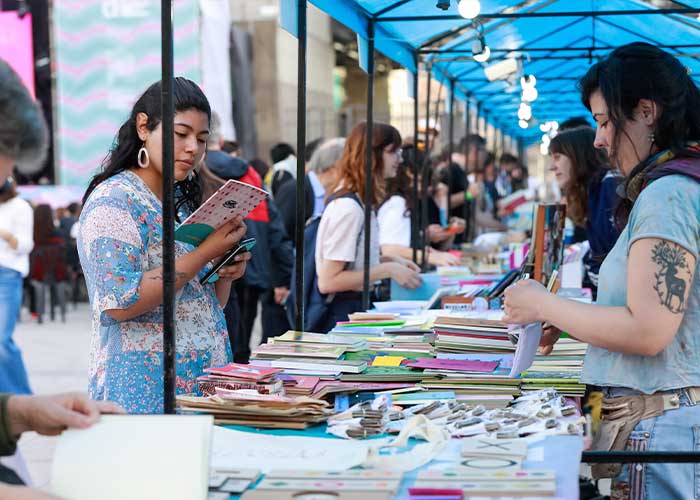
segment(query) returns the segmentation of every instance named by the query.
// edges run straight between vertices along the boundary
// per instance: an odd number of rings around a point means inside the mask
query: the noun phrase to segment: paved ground
[[[69,391],[85,391],[87,387],[87,374],[90,334],[90,313],[88,304],[79,304],[76,311],[70,305],[66,323],[46,321],[41,325],[24,315],[22,322],[18,324],[14,337],[22,352],[29,376],[32,389],[36,394],[48,394]],[[27,433],[20,439],[19,448],[27,464],[32,482],[38,487],[46,486],[49,479],[50,465],[56,438],[40,436],[34,433]]]
[[[70,305],[66,323],[46,321],[41,325],[24,315],[15,332],[15,340],[22,351],[32,388],[35,394],[48,394],[69,391],[86,391],[91,329],[90,311],[88,304],[79,304],[76,311]],[[50,474],[50,466],[56,438],[40,436],[35,433],[27,433],[20,439],[19,448],[26,463],[32,483],[38,487],[44,487],[48,485]],[[260,338],[259,313],[251,344],[256,346]]]

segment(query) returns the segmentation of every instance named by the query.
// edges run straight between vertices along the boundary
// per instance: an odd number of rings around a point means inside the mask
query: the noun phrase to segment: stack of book
[[[424,388],[434,390],[453,390],[456,394],[456,399],[462,402],[473,405],[482,405],[488,408],[503,408],[516,396],[520,394],[520,380],[508,377],[512,361],[513,355],[509,353],[488,353],[480,352],[460,354],[443,353],[438,355],[438,360],[456,367],[461,363],[470,362],[478,362],[484,366],[486,362],[495,367],[491,370],[478,372],[461,370],[432,369],[423,371],[426,376],[420,385]]]
[[[304,429],[312,425],[324,422],[334,413],[328,402],[303,396],[297,397],[288,397],[277,395],[263,395],[251,390],[243,390],[231,391],[217,388],[216,395],[207,397],[185,396],[178,396],[177,401],[180,412],[191,412],[213,414],[216,424],[231,425],[247,425],[262,428],[293,429]]]
[[[232,390],[247,389],[256,391],[261,394],[284,394],[284,381],[277,376],[283,370],[274,368],[270,369],[234,363],[230,363],[222,367],[214,367],[206,368],[207,375],[198,377],[197,382],[201,393],[206,396],[215,394],[217,388]]]
[[[499,311],[487,311],[483,313],[455,313],[438,316],[433,326],[437,336],[435,343],[437,353],[473,353],[478,352],[501,353],[515,352],[515,347],[509,339],[507,326],[500,318],[503,314]]]
[[[585,392],[585,385],[580,383],[580,378],[583,367],[583,360],[588,344],[569,337],[562,337],[554,344],[552,353],[547,356],[537,356],[531,366],[522,376],[522,390],[535,390],[549,387],[553,387],[561,394],[567,396],[582,396]]]

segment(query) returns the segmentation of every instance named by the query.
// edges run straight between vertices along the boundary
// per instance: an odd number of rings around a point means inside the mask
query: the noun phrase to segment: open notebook
[[[213,421],[212,416],[150,415],[104,415],[97,424],[86,430],[68,430],[61,435],[57,442],[51,474],[51,492],[65,500],[151,500],[155,499],[182,500],[203,500],[207,499],[209,458]]]

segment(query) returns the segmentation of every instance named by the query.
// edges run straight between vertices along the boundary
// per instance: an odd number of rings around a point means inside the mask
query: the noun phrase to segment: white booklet
[[[509,329],[509,335],[517,337],[517,344],[512,367],[509,376],[514,377],[518,376],[524,371],[528,370],[534,361],[542,334],[542,324],[538,322],[525,325],[519,326],[514,330]]]
[[[98,423],[86,430],[67,430],[58,438],[51,474],[51,492],[61,498],[73,500],[151,500],[155,499],[182,500],[203,500],[207,498],[209,467],[209,456],[213,423],[213,417],[209,415],[188,416],[182,415],[103,415]]]
[[[238,215],[245,217],[259,205],[268,195],[266,191],[245,183],[233,180],[229,180],[211,196],[192,214],[178,227],[175,233],[175,239],[197,246],[212,232],[224,225]]]

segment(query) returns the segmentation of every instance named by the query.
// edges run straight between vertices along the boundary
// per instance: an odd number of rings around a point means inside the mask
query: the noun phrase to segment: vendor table
[[[526,470],[550,470],[555,472],[557,488],[556,497],[547,497],[559,500],[577,500],[579,496],[579,485],[578,481],[583,443],[581,437],[571,436],[549,436],[528,445],[528,456],[522,467]],[[320,425],[302,431],[286,430],[262,430],[239,426],[226,426],[239,431],[271,435],[287,436],[320,437],[332,439],[340,439],[325,432],[325,425]],[[458,439],[452,439],[443,452],[423,468],[446,468],[454,465],[458,456],[462,441]],[[419,469],[406,473],[396,498],[401,500],[409,498],[408,489],[414,482]],[[233,495],[232,500],[241,497]]]

